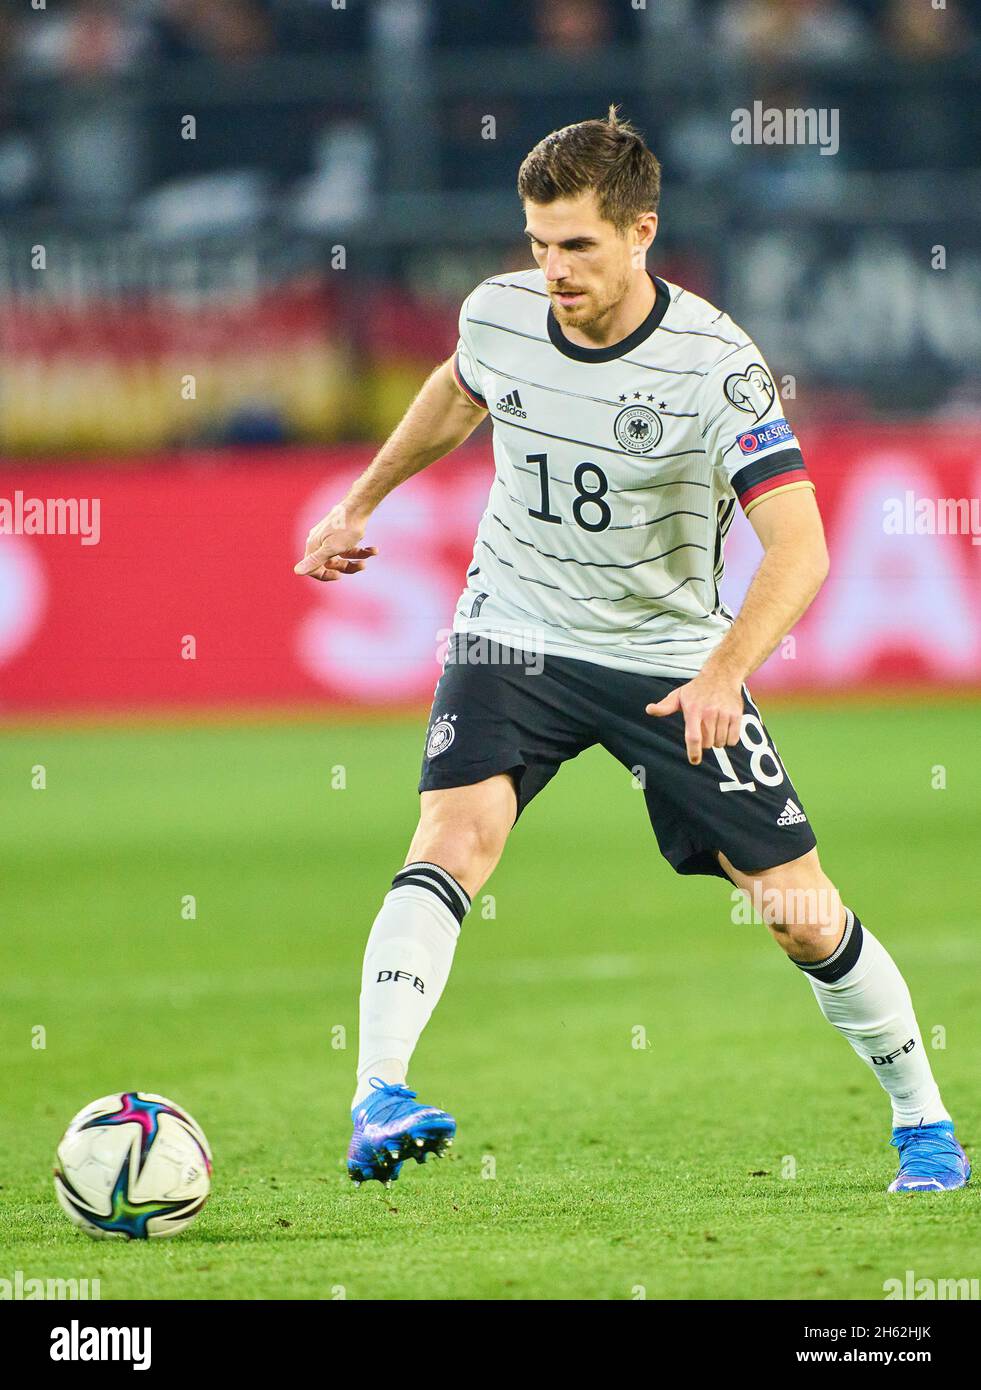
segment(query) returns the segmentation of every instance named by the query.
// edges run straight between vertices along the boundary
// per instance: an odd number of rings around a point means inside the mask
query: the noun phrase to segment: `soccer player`
[[[434,701],[424,754],[419,825],[368,936],[360,1000],[360,1048],[348,1169],[354,1181],[395,1179],[406,1157],[422,1159],[452,1141],[456,1122],[444,1110],[419,1104],[405,1083],[411,1054],[446,985],[463,918],[497,863],[515,820],[566,760],[598,742],[638,777],[661,852],[678,873],[722,876],[753,896],[775,940],[809,981],[823,1016],[846,1038],[889,1095],[900,1170],[889,1191],[922,1192],[963,1187],[971,1170],[934,1080],[906,984],[887,950],[840,897],[822,868],[808,817],[745,683],[810,605],[829,570],[822,523],[802,456],[759,348],[723,311],[645,269],[658,224],[660,163],[613,107],[607,117],[568,126],[542,139],[521,164],[517,183],[536,269],[491,276],[462,305],[457,353],[434,371],[387,442],[337,507],[312,530],[297,573],[328,583],[361,570],[376,551],[362,544],[371,515],[391,489],[460,445],[489,413],[492,419],[495,473]],[[765,553],[737,617],[720,599],[724,542],[737,502],[749,516]]]

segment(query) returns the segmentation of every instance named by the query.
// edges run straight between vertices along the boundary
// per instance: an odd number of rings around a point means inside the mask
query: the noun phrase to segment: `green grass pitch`
[[[523,818],[501,864],[465,925],[450,986],[417,1052],[411,1077],[424,1099],[449,1107],[460,1125],[451,1159],[406,1167],[396,1185],[354,1188],[344,1175],[362,942],[413,829],[423,719],[370,722],[280,722],[7,732],[0,744],[3,1082],[0,1121],[0,1277],[100,1278],[103,1298],[882,1299],[885,1279],[978,1277],[981,1224],[976,1191],[903,1199],[885,1195],[895,1167],[886,1099],[867,1070],[819,1015],[808,985],[759,926],[733,925],[724,883],[677,878],[658,855],[640,796],[621,767],[596,750],[564,769]],[[902,704],[773,707],[768,722],[816,826],[825,864],[863,920],[889,945],[910,983],[939,1078],[966,1147],[977,1142],[981,988],[976,876],[981,765],[977,705],[910,698]],[[91,1242],[66,1222],[49,1180],[54,1148],[71,1114],[94,1097],[125,1088],[159,1091],[187,1107],[206,1128],[217,1158],[213,1198],[191,1230],[166,1243]],[[181,916],[185,894],[197,900],[194,921]],[[30,786],[36,765],[45,767],[46,789]]]

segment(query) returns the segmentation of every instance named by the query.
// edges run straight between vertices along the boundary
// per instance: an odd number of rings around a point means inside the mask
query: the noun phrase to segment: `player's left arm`
[[[743,711],[742,686],[807,610],[828,574],[829,560],[822,522],[813,491],[809,487],[775,492],[761,498],[747,513],[765,552],[739,613],[728,633],[693,680],[675,689],[664,700],[647,706],[647,714],[662,716],[682,712],[685,719],[685,737],[689,760],[694,766],[700,763],[705,749],[738,743]]]

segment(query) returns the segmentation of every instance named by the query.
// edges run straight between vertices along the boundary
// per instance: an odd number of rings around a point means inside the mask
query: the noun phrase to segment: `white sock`
[[[848,909],[845,932],[833,955],[815,963],[794,962],[807,974],[822,1012],[871,1068],[892,1102],[893,1126],[914,1126],[951,1119],[942,1103],[917,1024],[908,987],[888,952]]]
[[[370,1092],[369,1078],[376,1076],[388,1083],[404,1082],[412,1053],[442,993],[449,974],[462,921],[471,904],[468,896],[449,872],[434,864],[418,862],[404,866],[397,874],[372,927],[365,952],[360,1000],[360,1028],[357,1085],[352,1108]]]

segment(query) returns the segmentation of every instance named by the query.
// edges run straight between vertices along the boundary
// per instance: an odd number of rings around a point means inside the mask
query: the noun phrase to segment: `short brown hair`
[[[657,210],[660,192],[661,165],[633,126],[619,118],[617,108],[611,104],[606,119],[590,119],[554,131],[538,143],[525,158],[519,170],[517,187],[520,198],[543,204],[589,191],[596,192],[599,214],[622,231],[644,212]]]

